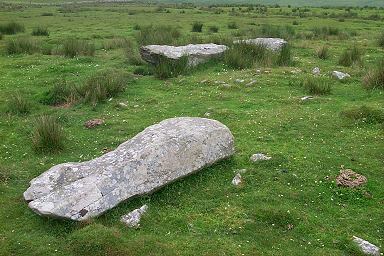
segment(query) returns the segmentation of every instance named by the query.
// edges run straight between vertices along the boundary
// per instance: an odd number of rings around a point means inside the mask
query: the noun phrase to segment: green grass
[[[376,110],[383,111],[383,90],[365,90],[362,80],[367,73],[361,66],[339,66],[338,59],[344,50],[356,42],[364,53],[362,59],[367,69],[375,67],[382,57],[383,49],[376,43],[384,25],[383,20],[373,20],[368,18],[383,11],[378,9],[312,8],[256,7],[252,10],[237,6],[199,7],[167,5],[159,12],[156,5],[120,3],[66,5],[1,5],[0,25],[13,21],[25,25],[25,31],[14,35],[5,34],[0,43],[0,148],[0,255],[239,255],[362,255],[350,240],[354,234],[383,248],[384,227],[383,218],[383,121],[364,122],[372,117],[377,120]],[[57,164],[90,160],[128,140],[147,127],[162,120],[178,116],[210,117],[227,125],[235,136],[235,156],[166,186],[152,194],[129,200],[88,223],[78,223],[41,217],[29,209],[22,196],[30,180]],[[289,66],[268,65],[254,66],[239,70],[230,68],[221,61],[207,64],[173,78],[157,79],[148,65],[137,66],[126,59],[124,38],[140,45],[140,38],[145,42],[188,43],[191,37],[202,42],[241,40],[234,33],[248,36],[244,31],[260,31],[264,23],[275,27],[289,25],[295,20],[299,21],[289,39],[292,61]],[[21,36],[29,36],[36,26],[49,27],[49,37],[38,37],[40,47],[59,51],[67,38],[76,38],[94,46],[94,53],[86,56],[79,54],[72,58],[57,54],[6,54],[7,42]],[[90,93],[117,75],[96,76],[104,70],[118,70],[129,74],[134,72],[146,75],[132,75],[135,82],[122,83],[125,89],[95,105],[82,100],[82,93],[74,105],[68,104],[65,90],[50,94],[56,84],[62,80],[78,89],[88,84]],[[40,116],[50,116],[66,135],[61,148],[57,153],[35,150],[33,138]],[[317,65],[322,71],[319,79],[325,79],[332,88],[331,93],[306,101],[299,99],[309,94],[300,84]],[[341,164],[367,177],[368,183],[357,190],[337,187],[334,181]],[[138,230],[128,229],[120,223],[120,216],[144,204],[149,204],[149,211],[143,218]],[[311,34],[314,27],[329,27],[358,32],[347,40],[333,35],[326,39],[298,36]],[[28,115],[11,114],[7,111],[10,97],[17,91],[32,105]],[[151,29],[148,38],[139,35],[136,24],[142,29],[148,26],[174,28],[163,40]],[[351,78],[343,82],[327,78],[334,69],[350,73]],[[250,155],[262,151],[272,157],[271,161],[256,163],[249,162]],[[232,187],[231,180],[239,169],[245,169],[243,187]],[[85,129],[84,121],[101,117],[106,124],[95,129]],[[325,44],[329,50],[328,59],[319,59],[314,51]],[[204,26],[202,33],[191,33],[191,24],[196,21],[202,22]],[[208,29],[211,25],[219,27],[218,33],[212,34]],[[228,29],[230,22],[236,22],[238,29]],[[48,104],[43,101],[45,97],[53,101]],[[367,106],[369,111],[361,111],[361,106]],[[127,107],[116,107],[122,101]],[[338,1],[340,5],[353,1]],[[358,13],[353,18],[347,13]]]
[[[59,151],[64,148],[65,136],[62,128],[55,117],[44,115],[37,117],[34,123],[34,129],[32,135],[32,141],[33,147],[36,152],[43,153],[54,153]]]

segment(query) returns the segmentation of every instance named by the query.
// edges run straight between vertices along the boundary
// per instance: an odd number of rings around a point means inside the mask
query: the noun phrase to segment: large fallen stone
[[[214,44],[191,44],[184,46],[153,45],[143,46],[140,48],[140,52],[142,59],[154,65],[158,64],[160,57],[165,57],[172,60],[178,60],[184,56],[188,56],[188,66],[195,66],[205,62],[212,58],[221,56],[227,48],[227,46]]]
[[[353,235],[353,240],[360,248],[366,255],[380,256],[380,248],[369,242],[358,237],[354,236]]]
[[[234,41],[234,43],[242,43],[258,45],[262,45],[266,47],[268,49],[272,51],[280,51],[284,45],[285,46],[288,42],[286,40],[279,38],[254,38],[256,39],[252,39],[238,40]]]
[[[125,142],[112,151],[92,160],[80,163],[65,163],[54,166],[30,182],[30,186],[24,193],[25,200],[29,201],[29,207],[40,215],[65,218],[75,220],[85,220],[99,215],[123,201],[135,196],[149,193],[169,183],[199,170],[220,160],[230,156],[234,153],[234,144],[233,137],[229,129],[218,121],[202,118],[180,117],[165,120],[147,128],[131,139]]]

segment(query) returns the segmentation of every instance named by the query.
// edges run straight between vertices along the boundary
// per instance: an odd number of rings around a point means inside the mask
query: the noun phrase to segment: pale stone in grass
[[[148,127],[131,139],[123,143],[114,150],[92,160],[79,163],[65,163],[54,166],[30,182],[30,186],[24,193],[25,200],[29,201],[29,207],[37,213],[41,215],[64,218],[75,220],[84,220],[97,216],[114,207],[123,201],[132,197],[149,193],[167,184],[197,171],[218,161],[234,154],[234,141],[233,136],[228,128],[218,121],[204,118],[180,117],[165,120],[157,124]]]
[[[94,127],[102,125],[104,122],[104,120],[100,119],[91,119],[93,120],[89,120],[84,123],[84,126],[89,129],[94,128]]]
[[[360,238],[355,236],[353,236],[353,240],[366,255],[380,256],[380,248],[371,243]]]
[[[279,38],[254,38],[256,39],[252,39],[238,40],[234,41],[234,43],[243,43],[257,45],[261,45],[265,46],[268,50],[276,51],[280,51],[288,42],[286,40]]]
[[[262,161],[269,160],[272,158],[262,153],[255,153],[257,154],[253,154],[250,158],[251,161],[253,162]]]
[[[310,100],[315,98],[312,96],[305,96],[301,98],[301,101],[305,101]]]
[[[314,69],[313,67],[312,74],[316,76],[320,75],[321,72],[319,67],[315,67]]]
[[[350,75],[348,73],[344,73],[339,71],[333,71],[332,74],[332,76],[340,80],[343,80],[347,78],[350,78]]]
[[[157,64],[160,56],[166,57],[171,60],[179,60],[184,56],[188,56],[188,66],[195,66],[199,64],[203,63],[213,58],[221,56],[228,47],[224,45],[219,45],[211,43],[212,44],[191,44],[183,46],[156,45],[150,45],[140,47],[140,53],[142,58],[149,63],[153,64]]]
[[[121,222],[122,222],[129,227],[134,228],[138,228],[140,225],[140,220],[143,214],[148,210],[148,206],[147,205],[143,205],[143,206],[130,212],[127,214],[122,216],[121,218]]]
[[[242,182],[242,178],[240,173],[237,173],[233,179],[232,182],[233,185],[236,186],[240,185]]]

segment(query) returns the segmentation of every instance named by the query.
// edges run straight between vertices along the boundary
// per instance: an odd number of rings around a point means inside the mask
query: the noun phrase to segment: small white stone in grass
[[[301,98],[301,101],[305,101],[310,100],[315,98],[312,96],[305,96]]]
[[[257,154],[253,154],[250,158],[251,161],[253,162],[262,161],[269,160],[272,158],[262,153],[255,153]]]
[[[232,182],[233,185],[236,186],[240,185],[242,182],[242,178],[240,173],[237,173],[233,179]]]
[[[125,108],[129,106],[125,103],[121,102],[117,104],[119,105],[118,106],[122,108]]]
[[[140,226],[140,222],[139,224],[142,215],[147,211],[148,207],[146,204],[141,207],[132,211],[127,214],[122,216],[121,218],[121,222],[122,222],[129,227],[133,228],[137,228]]]
[[[332,74],[332,76],[340,80],[347,79],[345,78],[350,78],[350,75],[348,73],[344,73],[339,71],[333,71]]]
[[[204,115],[205,117],[209,117],[211,115],[210,112],[206,112]]]
[[[353,235],[353,240],[360,248],[366,255],[372,255],[377,256],[381,255],[380,252],[380,248],[358,237],[354,236]]]
[[[256,80],[251,80],[250,82],[245,85],[247,86],[251,86],[257,82]]]
[[[314,69],[313,67],[312,74],[316,76],[320,75],[321,72],[319,67],[315,67]]]
[[[242,83],[246,80],[242,79],[236,79],[235,82],[238,83]]]

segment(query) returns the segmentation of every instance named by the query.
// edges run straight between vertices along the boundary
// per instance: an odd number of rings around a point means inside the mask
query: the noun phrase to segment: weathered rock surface
[[[314,69],[313,67],[312,73],[313,75],[318,76],[320,75],[321,71],[319,67],[315,67]]]
[[[284,45],[285,46],[288,42],[286,40],[279,38],[254,38],[256,39],[237,40],[233,42],[236,43],[242,43],[258,45],[263,45],[268,49],[274,51],[280,51]]]
[[[380,248],[358,237],[354,236],[353,235],[353,240],[367,256],[368,255],[380,256]]]
[[[257,154],[253,154],[250,158],[251,161],[253,162],[262,161],[269,160],[272,158],[262,153],[255,153]]]
[[[350,75],[348,73],[344,73],[339,71],[333,71],[332,74],[332,76],[340,80],[347,79],[345,78],[350,78]]]
[[[114,150],[92,160],[80,163],[65,163],[54,166],[30,182],[30,186],[24,193],[25,200],[29,201],[29,207],[37,213],[41,215],[79,220],[85,220],[99,215],[123,201],[135,196],[149,193],[169,183],[199,170],[220,160],[230,156],[234,153],[234,144],[233,137],[229,129],[218,121],[202,118],[180,117],[165,120],[147,128],[131,139],[123,143]]]
[[[240,185],[242,182],[242,177],[240,173],[237,173],[233,179],[232,182],[233,185],[236,186]]]
[[[338,186],[343,186],[352,188],[357,187],[366,183],[367,181],[366,177],[362,175],[357,173],[350,169],[344,169],[343,165],[341,171],[340,169],[340,173],[336,178],[336,182]]]
[[[148,207],[147,205],[143,205],[143,206],[130,212],[127,214],[122,216],[121,218],[121,222],[122,222],[129,227],[134,228],[138,228],[140,225],[141,216],[147,211]]]
[[[166,58],[174,60],[178,60],[184,56],[188,56],[188,66],[195,66],[199,64],[207,61],[212,58],[221,56],[228,47],[224,45],[210,44],[188,44],[190,45],[182,46],[154,45],[142,46],[140,50],[141,57],[146,61],[152,64],[156,65],[158,62],[160,56],[166,57]]]

